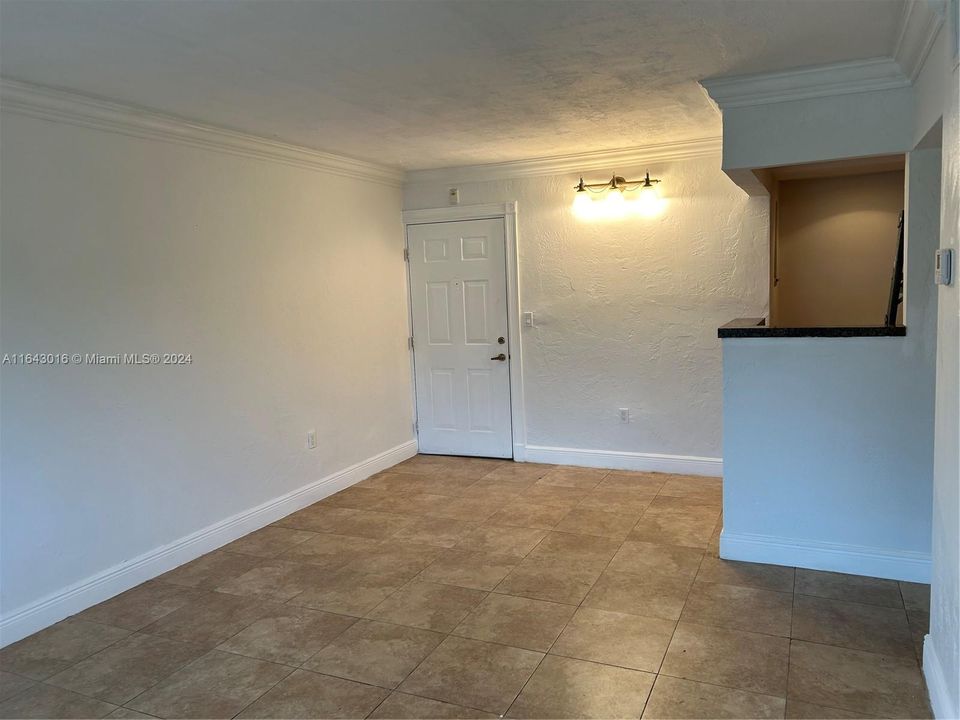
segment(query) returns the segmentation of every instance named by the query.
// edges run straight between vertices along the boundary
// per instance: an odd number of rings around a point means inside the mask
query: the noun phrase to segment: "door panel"
[[[433,345],[446,344],[451,344],[450,291],[450,284],[446,282],[428,282],[426,286],[427,300],[427,336],[429,343]]]
[[[420,450],[425,453],[512,457],[505,241],[503,219],[494,219],[407,226],[409,251]],[[507,357],[504,361],[493,359],[502,353]]]
[[[486,345],[491,345],[488,329],[487,317],[488,299],[487,294],[488,280],[463,280],[463,292],[465,343],[469,345],[481,344]]]

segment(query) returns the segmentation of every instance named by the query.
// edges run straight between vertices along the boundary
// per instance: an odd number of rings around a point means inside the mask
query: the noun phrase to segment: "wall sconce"
[[[663,205],[655,186],[662,180],[651,178],[648,171],[643,180],[628,181],[622,176],[614,175],[609,182],[585,184],[582,177],[575,189],[574,211],[580,216],[589,218],[606,217],[620,218],[630,214],[637,214],[647,217],[658,215]]]

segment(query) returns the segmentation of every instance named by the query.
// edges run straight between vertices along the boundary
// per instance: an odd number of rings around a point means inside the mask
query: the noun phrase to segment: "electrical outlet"
[[[630,423],[630,412],[629,408],[619,408],[619,414],[621,423]]]
[[[306,438],[306,445],[307,449],[317,449],[317,434],[316,430],[308,430]]]
[[[459,189],[454,187],[448,189],[448,203],[451,205],[459,205],[460,202]]]

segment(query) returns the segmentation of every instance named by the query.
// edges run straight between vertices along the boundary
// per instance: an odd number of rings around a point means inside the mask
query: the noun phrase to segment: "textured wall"
[[[528,444],[545,446],[716,457],[721,455],[721,352],[716,327],[738,316],[766,314],[768,211],[766,198],[750,198],[721,172],[719,156],[649,166],[652,177],[661,177],[665,211],[655,219],[581,220],[572,211],[573,187],[578,177],[567,175],[459,184],[461,205],[517,200],[518,208],[521,310],[536,312],[537,327],[523,330],[523,348]],[[405,209],[446,206],[447,184],[416,184],[415,179],[404,190]],[[641,178],[647,167],[617,167],[617,174]],[[632,423],[620,424],[619,407],[631,408]],[[593,172],[584,177],[588,182],[605,180],[609,173]]]
[[[182,366],[2,366],[2,609],[6,615],[51,593],[410,440],[412,430],[399,189],[257,160],[3,113],[2,130],[2,352],[180,352],[193,354],[193,364]],[[306,451],[305,432],[317,429],[320,447]]]

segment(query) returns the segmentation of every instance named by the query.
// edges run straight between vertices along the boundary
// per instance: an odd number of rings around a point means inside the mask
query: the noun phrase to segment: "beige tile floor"
[[[418,718],[783,718],[930,717],[918,657],[930,600],[926,585],[720,560],[721,486],[717,479],[525,464],[479,459],[419,456],[0,651],[0,717]]]

